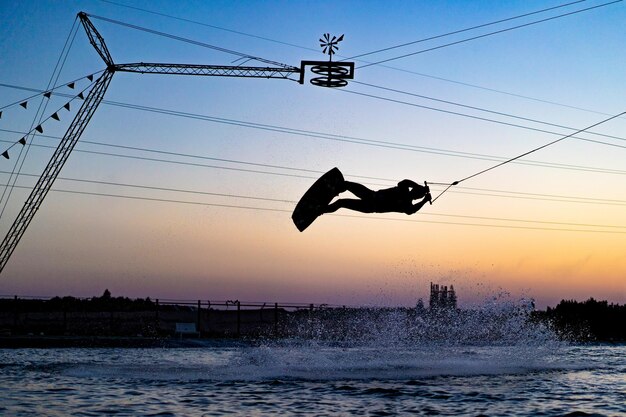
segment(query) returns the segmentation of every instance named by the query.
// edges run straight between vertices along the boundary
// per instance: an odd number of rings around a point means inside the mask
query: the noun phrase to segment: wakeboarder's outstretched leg
[[[341,198],[328,205],[323,213],[330,213],[334,212],[340,208],[344,208],[365,213],[375,213],[398,212],[408,214],[413,214],[422,208],[425,203],[431,201],[430,189],[427,185],[422,186],[410,180],[406,179],[399,182],[396,187],[374,191],[361,184],[348,181],[344,181],[343,186],[340,192],[349,191],[359,199]],[[418,202],[413,204],[413,200],[422,199]]]

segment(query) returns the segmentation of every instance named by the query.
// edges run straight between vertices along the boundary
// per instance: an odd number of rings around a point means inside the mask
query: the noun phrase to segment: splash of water
[[[279,377],[337,379],[402,378],[419,378],[427,376],[495,374],[527,372],[558,367],[558,351],[562,344],[553,332],[541,323],[532,320],[533,301],[527,300],[512,301],[494,297],[479,308],[468,310],[426,310],[395,308],[332,309],[301,313],[287,326],[289,337],[278,341],[269,341],[239,352],[230,363],[238,374],[256,378],[274,378]]]
[[[220,381],[259,380],[417,380],[447,376],[504,375],[560,369],[569,365],[560,353],[566,346],[544,325],[532,320],[532,302],[525,300],[513,301],[494,296],[478,308],[467,310],[437,310],[393,308],[332,309],[300,312],[285,327],[286,337],[245,343],[217,344],[207,341],[206,348],[151,350],[137,352],[135,358],[128,357],[123,365],[114,360],[99,363],[80,361],[67,369],[66,373],[76,376],[157,380],[216,380]]]
[[[452,309],[380,308],[329,309],[312,312],[304,311],[294,317],[286,327],[286,331],[293,340],[342,343],[348,346],[377,347],[414,347],[435,344],[450,346],[477,345],[544,345],[557,342],[556,334],[543,324],[532,320],[533,300],[522,299],[517,301],[504,300],[500,297],[493,297],[478,308],[467,310]]]

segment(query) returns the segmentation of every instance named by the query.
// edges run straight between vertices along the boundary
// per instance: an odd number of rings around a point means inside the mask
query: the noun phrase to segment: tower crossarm
[[[153,63],[142,63],[115,64],[113,68],[116,71],[149,74],[189,75],[208,76],[264,78],[270,78],[287,79],[294,74],[300,74],[301,68],[288,66],[282,67],[230,66],[183,64]]]
[[[113,66],[113,60],[109,52],[105,42],[103,38],[89,19],[86,13],[80,11],[78,14],[80,21],[84,28],[88,38],[91,44],[103,60],[108,67]]]

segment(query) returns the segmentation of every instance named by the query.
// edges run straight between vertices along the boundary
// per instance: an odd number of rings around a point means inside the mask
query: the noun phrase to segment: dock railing
[[[122,297],[74,297],[6,296],[0,295],[0,336],[21,335],[136,336],[166,336],[175,334],[177,323],[193,323],[199,336],[202,337],[280,336],[285,319],[290,316],[327,309],[344,307],[336,305],[308,303],[260,302],[233,300],[223,300],[137,299],[133,300]]]

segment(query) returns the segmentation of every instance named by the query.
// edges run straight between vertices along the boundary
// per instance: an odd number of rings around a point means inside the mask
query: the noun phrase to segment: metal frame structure
[[[302,61],[300,68],[277,63],[275,67],[227,66],[185,64],[143,63],[115,64],[102,37],[85,12],[79,12],[78,16],[90,42],[107,66],[103,73],[95,82],[51,158],[6,235],[0,247],[0,273],[1,273],[30,223],[39,209],[51,187],[102,100],[115,72],[130,72],[146,74],[192,75],[209,76],[286,79],[293,74],[299,74],[299,83],[303,85],[305,69],[310,65],[315,73],[322,76],[310,80],[315,85],[329,87],[341,87],[347,84],[346,79],[353,79],[354,63],[315,61]]]

